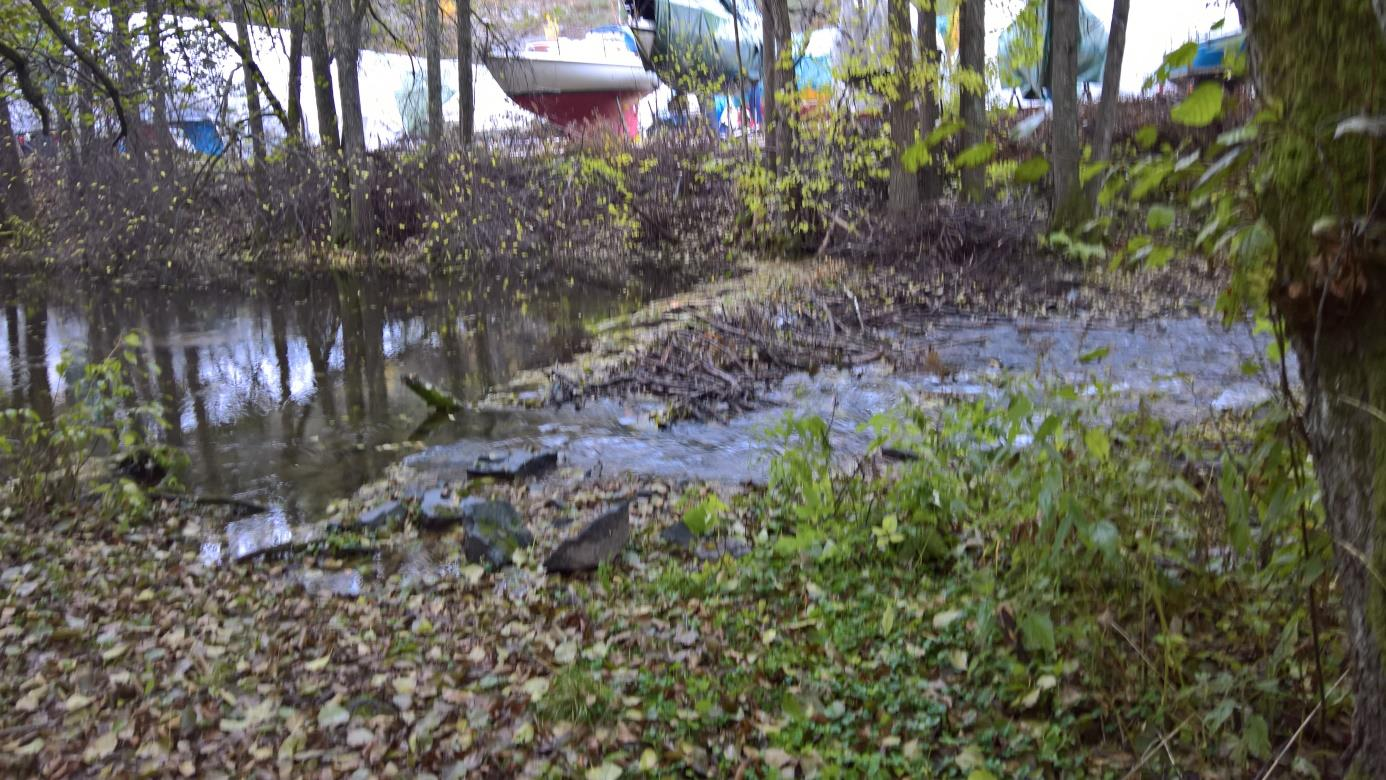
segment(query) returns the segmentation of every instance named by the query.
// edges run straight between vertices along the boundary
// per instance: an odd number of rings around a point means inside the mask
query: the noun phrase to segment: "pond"
[[[142,400],[156,400],[172,411],[166,440],[185,449],[192,460],[188,481],[201,493],[235,496],[288,507],[296,514],[312,513],[377,476],[401,455],[399,449],[430,414],[425,404],[403,385],[403,377],[414,372],[464,398],[476,399],[517,372],[562,361],[585,346],[592,324],[635,308],[653,291],[588,289],[565,284],[543,291],[498,279],[484,285],[444,282],[423,283],[328,276],[273,285],[248,293],[161,289],[126,291],[88,286],[5,294],[0,337],[0,398],[10,405],[29,405],[45,415],[62,402],[69,379],[88,358],[110,354],[129,331],[141,334],[136,392]],[[419,434],[424,443],[486,436],[497,416],[475,413]],[[64,353],[73,356],[66,377],[59,371]]]

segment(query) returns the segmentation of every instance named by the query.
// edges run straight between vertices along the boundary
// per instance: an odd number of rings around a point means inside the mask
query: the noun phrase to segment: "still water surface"
[[[471,400],[520,371],[564,360],[586,344],[591,324],[634,309],[646,296],[639,290],[610,291],[566,286],[542,292],[498,282],[483,292],[472,286],[325,277],[277,285],[252,294],[170,290],[127,292],[107,289],[51,289],[44,293],[2,291],[4,321],[0,323],[0,398],[6,406],[28,405],[45,414],[64,401],[65,390],[86,359],[115,351],[125,332],[141,333],[141,367],[135,387],[140,398],[172,410],[168,442],[185,448],[193,460],[188,480],[200,492],[243,496],[309,513],[377,476],[401,455],[397,449],[428,416],[428,408],[401,383],[404,376],[413,372]],[[466,415],[421,437],[426,444],[487,435],[496,415]],[[59,368],[65,354],[73,357],[66,376]]]

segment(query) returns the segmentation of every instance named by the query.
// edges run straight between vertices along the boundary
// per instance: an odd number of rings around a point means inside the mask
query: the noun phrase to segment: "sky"
[[[1123,93],[1138,93],[1147,77],[1159,67],[1166,53],[1191,39],[1209,37],[1209,29],[1217,20],[1227,20],[1218,35],[1240,29],[1238,15],[1230,0],[1131,0],[1121,86]],[[1021,3],[1016,0],[988,0],[988,57],[995,57],[1000,32],[1011,24]],[[1108,27],[1112,10],[1112,0],[1082,0],[1084,6]]]

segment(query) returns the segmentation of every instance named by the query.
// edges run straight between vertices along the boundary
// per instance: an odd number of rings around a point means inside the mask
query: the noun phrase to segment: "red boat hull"
[[[591,128],[624,133],[634,139],[639,133],[637,106],[644,93],[638,92],[600,91],[586,92],[546,93],[513,95],[512,99],[523,108],[566,128],[579,131]]]

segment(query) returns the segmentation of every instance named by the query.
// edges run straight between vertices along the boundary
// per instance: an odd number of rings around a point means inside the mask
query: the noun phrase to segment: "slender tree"
[[[1120,97],[1120,86],[1126,36],[1127,21],[1129,16],[1130,0],[1114,0],[1103,75],[1103,84],[1095,131],[1093,158],[1095,162],[1110,162],[1116,115]],[[1103,177],[1097,176],[1089,182],[1087,190],[1089,210],[1094,209]]]
[[[33,203],[12,128],[8,99],[3,90],[0,90],[0,221],[10,217],[23,221],[32,220],[35,215]]]
[[[457,0],[455,7],[458,56],[459,94],[459,131],[462,144],[467,147],[472,143],[474,132],[475,98],[473,62],[473,40],[471,23],[472,11],[472,0]]]
[[[142,167],[147,160],[146,137],[142,125],[139,96],[142,92],[139,88],[140,76],[134,62],[130,36],[130,12],[124,2],[111,2],[109,8],[112,29],[109,43],[115,59],[116,69],[113,79],[127,98],[136,97],[130,104],[133,109],[127,116],[128,132],[124,140],[127,152],[137,165]]]
[[[960,89],[959,106],[963,127],[961,141],[965,149],[985,142],[986,126],[985,102],[986,90],[984,81],[985,65],[985,0],[963,0],[960,11],[959,32],[959,65],[966,78]],[[985,186],[984,169],[979,165],[962,169],[961,177],[962,193],[967,199],[975,202],[983,199]]]
[[[1252,76],[1258,96],[1279,106],[1277,127],[1257,139],[1253,212],[1274,238],[1275,250],[1264,262],[1277,276],[1271,295],[1295,347],[1306,393],[1305,426],[1334,550],[1338,588],[1343,595],[1355,703],[1348,777],[1386,778],[1386,304],[1386,179],[1380,168],[1386,141],[1368,128],[1386,114],[1381,64],[1386,61],[1386,4],[1364,0],[1237,0],[1249,41]],[[1348,117],[1369,118],[1357,132],[1345,132],[1340,124]]]
[[[780,176],[785,172],[793,152],[793,131],[788,113],[795,85],[791,24],[787,0],[763,0],[762,71],[765,129],[766,160],[771,170]]]
[[[1079,15],[1079,0],[1050,0],[1049,20],[1052,40],[1050,89],[1052,94],[1053,112],[1051,131],[1051,161],[1054,183],[1050,215],[1055,225],[1062,227],[1077,224],[1081,219],[1086,203],[1078,183],[1080,151],[1077,90],[1077,50]]]
[[[144,32],[146,43],[146,74],[153,127],[152,146],[163,153],[173,146],[168,113],[169,89],[166,68],[166,55],[163,48],[163,36],[162,23],[165,6],[163,0],[145,0],[145,13]]]
[[[917,117],[912,86],[913,64],[913,38],[910,23],[910,0],[888,0],[888,28],[894,63],[889,117],[892,154],[888,192],[889,211],[897,217],[908,214],[918,208],[919,198],[918,177],[906,169],[904,159],[906,152],[914,142],[916,134],[915,126]]]
[[[919,69],[924,77],[922,90],[919,97],[919,134],[924,138],[935,129],[940,115],[940,107],[936,92],[937,72],[941,59],[937,33],[937,0],[923,0],[918,12],[917,35],[919,50]],[[919,176],[920,196],[926,200],[934,200],[942,196],[942,180],[937,168],[931,161],[920,167]]]
[[[288,125],[285,129],[289,140],[299,139],[303,136],[302,89],[303,56],[306,16],[304,0],[289,0],[289,52],[286,118]]]
[[[330,175],[329,195],[331,232],[335,239],[350,235],[348,190],[349,184],[342,155],[336,108],[325,17],[325,0],[302,0],[305,13],[305,29],[310,57],[315,103],[318,120],[318,131]]]
[[[424,5],[426,73],[427,85],[427,113],[428,121],[427,136],[429,144],[435,148],[441,143],[443,128],[441,57],[441,16],[438,0],[422,0]]]
[[[233,0],[230,4],[242,66],[253,158],[257,168],[264,163],[266,153],[263,117],[260,101],[260,94],[257,82],[257,72],[253,54],[244,0]]]
[[[342,147],[349,188],[350,235],[338,235],[338,241],[347,240],[359,247],[369,244],[373,236],[374,228],[368,193],[368,163],[366,151],[364,120],[359,78],[359,59],[361,44],[361,27],[364,8],[358,6],[354,0],[334,0],[333,6],[336,35],[335,43],[341,105],[341,123]]]

